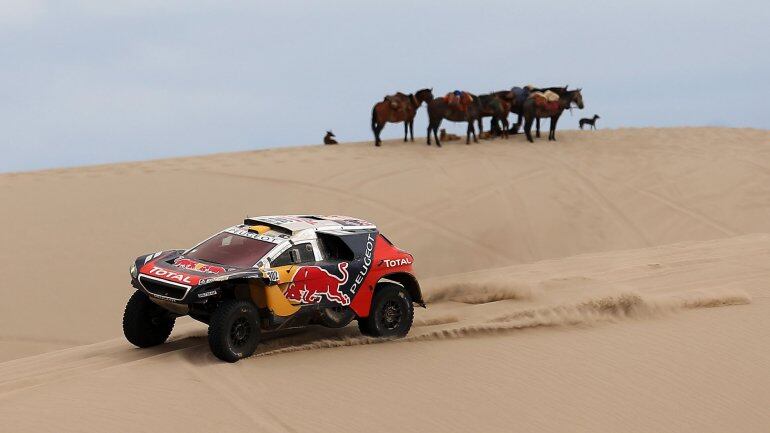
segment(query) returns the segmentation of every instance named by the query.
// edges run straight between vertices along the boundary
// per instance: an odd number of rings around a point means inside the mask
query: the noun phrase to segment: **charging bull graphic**
[[[340,287],[344,285],[348,280],[349,276],[347,268],[349,263],[342,262],[338,264],[338,269],[343,277],[339,277],[330,273],[326,270],[317,266],[304,266],[299,268],[292,281],[289,285],[285,293],[287,299],[305,303],[318,303],[324,295],[328,300],[344,305],[350,305],[350,297],[340,291]]]

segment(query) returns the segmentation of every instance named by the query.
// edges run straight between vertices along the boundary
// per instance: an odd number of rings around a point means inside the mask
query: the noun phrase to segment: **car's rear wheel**
[[[252,355],[256,349],[260,339],[260,332],[258,312],[253,303],[248,301],[230,300],[224,300],[212,314],[209,325],[208,338],[212,353],[219,359],[229,362],[234,362]]]
[[[364,335],[375,337],[388,337],[397,338],[405,336],[409,331],[413,321],[414,310],[410,294],[401,286],[390,283],[379,284],[373,300],[369,316],[365,318],[359,318],[358,322],[359,328]]]
[[[175,320],[175,316],[163,308],[152,302],[146,294],[136,290],[129,300],[126,306],[123,317],[123,329],[126,339],[131,343],[141,348],[145,348],[155,346],[164,343],[169,336],[174,326]]]

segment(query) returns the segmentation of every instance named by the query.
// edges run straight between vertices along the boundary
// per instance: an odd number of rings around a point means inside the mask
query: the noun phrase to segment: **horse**
[[[589,129],[593,129],[596,130],[596,128],[595,123],[597,119],[600,119],[600,116],[594,114],[593,118],[581,118],[579,121],[579,128],[582,130],[585,124],[589,125]]]
[[[482,121],[484,117],[492,117],[490,129],[495,129],[494,127],[498,122],[502,122],[503,126],[502,133],[502,138],[507,138],[507,134],[509,122],[507,118],[514,96],[511,91],[501,91],[479,96],[480,116],[478,120],[479,132],[483,136],[483,125]],[[490,138],[495,135],[493,133]]]
[[[525,119],[525,131],[528,142],[533,142],[531,131],[533,120],[540,117],[550,117],[551,121],[548,141],[556,141],[555,135],[556,125],[559,118],[565,109],[570,108],[574,102],[580,110],[584,108],[581,89],[569,91],[565,91],[560,94],[558,101],[552,103],[546,102],[541,97],[529,97],[522,107],[523,114]]]
[[[511,90],[514,96],[510,111],[518,116],[516,122],[508,132],[510,134],[518,134],[519,129],[522,125],[523,116],[522,111],[524,104],[529,97],[531,93],[551,91],[560,94],[567,90],[568,86],[560,87],[537,88],[530,85],[522,87],[513,87]],[[540,138],[540,119],[539,116],[536,120],[536,137]]]
[[[334,138],[335,136],[331,130],[330,130],[326,132],[326,134],[323,140],[325,145],[331,145],[338,144],[338,143]]]
[[[468,122],[466,138],[466,144],[470,144],[470,136],[473,135],[474,142],[478,144],[478,139],[472,122],[480,120],[480,111],[479,99],[477,96],[467,92],[461,92],[462,97],[468,97],[469,101],[464,108],[455,104],[450,104],[448,98],[451,94],[446,97],[434,99],[428,103],[427,107],[429,118],[429,124],[427,130],[427,145],[431,145],[431,133],[432,131],[436,141],[437,147],[442,147],[438,135],[438,130],[443,118],[455,122]]]
[[[408,142],[407,135],[411,131],[411,141],[414,141],[413,123],[418,109],[423,102],[428,102],[434,99],[431,89],[426,88],[418,91],[414,94],[407,95],[400,92],[391,96],[386,96],[383,100],[375,104],[372,110],[371,127],[375,137],[375,146],[381,146],[380,134],[386,123],[397,123],[404,122],[404,129],[405,131],[404,142]]]

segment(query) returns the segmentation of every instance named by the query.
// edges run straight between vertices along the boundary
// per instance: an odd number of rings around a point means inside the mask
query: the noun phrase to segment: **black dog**
[[[335,136],[332,131],[327,131],[327,133],[324,138],[324,144],[329,145],[339,144],[338,143],[334,138]]]
[[[601,117],[597,115],[594,115],[592,119],[587,118],[583,118],[579,120],[579,126],[581,130],[583,129],[584,125],[588,125],[594,129],[596,129],[595,122],[597,122],[595,121]]]

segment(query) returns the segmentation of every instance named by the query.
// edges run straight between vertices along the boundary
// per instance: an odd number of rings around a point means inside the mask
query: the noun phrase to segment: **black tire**
[[[368,318],[359,318],[357,321],[358,327],[361,334],[365,336],[373,337],[375,336],[369,324]]]
[[[258,312],[253,303],[247,301],[225,300],[217,308],[212,315],[209,323],[208,338],[211,351],[218,358],[227,362],[234,362],[252,355],[256,349],[260,339],[260,332]]]
[[[123,317],[123,329],[126,339],[131,343],[141,348],[145,348],[159,345],[165,342],[169,336],[175,324],[175,316],[160,306],[152,302],[146,294],[137,290],[131,297],[126,305]]]
[[[414,309],[410,295],[402,286],[390,283],[381,283],[377,287],[373,300],[369,316],[365,318],[360,318],[358,322],[362,334],[374,337],[397,338],[406,336],[410,329],[413,321]]]

